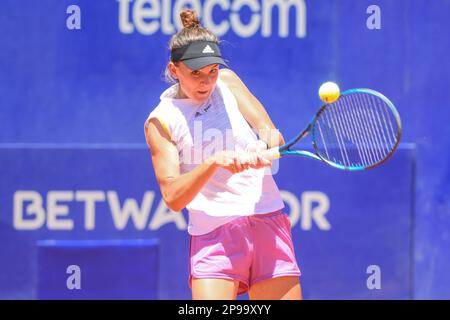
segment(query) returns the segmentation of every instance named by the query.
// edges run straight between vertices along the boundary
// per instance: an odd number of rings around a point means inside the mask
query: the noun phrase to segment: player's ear
[[[177,76],[178,69],[175,64],[176,63],[170,62],[168,64],[168,68],[171,75],[174,79],[178,80],[178,74]]]

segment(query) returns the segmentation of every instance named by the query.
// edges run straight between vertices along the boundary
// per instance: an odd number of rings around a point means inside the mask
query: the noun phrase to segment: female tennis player
[[[159,104],[150,114],[144,126],[146,139],[149,146],[156,177],[165,203],[171,210],[180,211],[185,207],[189,212],[190,256],[190,273],[189,282],[193,299],[236,299],[238,294],[248,293],[250,299],[301,299],[300,272],[296,260],[292,241],[290,220],[282,210],[284,205],[270,170],[271,162],[259,154],[264,149],[284,144],[284,139],[272,122],[264,108],[234,72],[229,69],[221,56],[218,38],[200,24],[195,11],[185,9],[180,14],[184,28],[172,37],[169,44],[171,55],[166,71],[166,77],[175,84],[162,93]]]

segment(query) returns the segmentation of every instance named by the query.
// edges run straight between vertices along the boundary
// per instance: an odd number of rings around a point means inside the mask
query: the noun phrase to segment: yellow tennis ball
[[[337,84],[333,82],[325,82],[320,86],[319,91],[319,96],[324,102],[328,103],[332,103],[338,99],[340,95],[340,90]]]

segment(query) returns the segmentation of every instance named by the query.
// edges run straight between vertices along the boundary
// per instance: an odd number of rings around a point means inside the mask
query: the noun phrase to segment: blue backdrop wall
[[[449,254],[450,236],[450,134],[448,100],[450,65],[446,58],[450,45],[449,0],[424,1],[306,0],[277,1],[119,0],[3,0],[0,4],[0,165],[0,236],[2,240],[0,297],[36,297],[35,252],[26,248],[39,239],[160,238],[162,250],[179,250],[178,265],[187,258],[187,236],[181,221],[149,230],[131,225],[123,228],[109,227],[111,213],[96,215],[97,229],[87,232],[81,223],[57,232],[46,224],[24,231],[14,221],[14,195],[21,190],[36,191],[46,204],[48,190],[76,190],[102,190],[106,200],[108,190],[117,191],[120,197],[136,199],[143,206],[145,191],[155,192],[155,203],[161,202],[143,135],[143,122],[159,100],[159,95],[168,85],[161,80],[168,57],[167,43],[175,29],[178,9],[186,5],[196,8],[205,24],[221,36],[223,53],[232,68],[266,107],[274,122],[288,138],[307,122],[320,104],[316,93],[320,84],[328,80],[337,82],[342,89],[368,87],[384,93],[395,103],[402,117],[405,145],[389,164],[366,175],[350,176],[303,159],[295,180],[285,172],[297,164],[289,160],[280,164],[280,174],[275,178],[285,192],[285,200],[293,221],[307,210],[301,205],[315,190],[324,194],[331,203],[327,212],[343,218],[332,223],[328,231],[315,226],[317,233],[293,224],[300,263],[304,269],[305,296],[313,298],[347,297],[428,298],[450,298]],[[381,291],[368,291],[365,281],[368,275],[364,266],[378,265],[384,270],[386,285]],[[186,283],[180,280],[168,291],[160,285],[159,298],[187,297]],[[343,276],[330,285],[331,270],[318,271],[315,266],[334,263]],[[367,28],[374,14],[367,8],[375,4],[379,10],[380,29]],[[329,237],[330,244],[320,256],[314,254],[321,237]],[[172,267],[161,271],[161,280],[177,266],[161,257],[161,263]],[[175,234],[182,246],[169,245],[162,240]],[[364,245],[356,248],[346,247],[349,235]],[[384,240],[377,242],[370,232],[378,229]],[[81,29],[70,29],[78,13]],[[366,192],[352,198],[363,183]],[[333,242],[341,244],[342,256],[338,255]],[[375,219],[372,226],[363,224],[361,219]],[[154,204],[148,212],[153,217],[158,209]],[[301,203],[296,210],[290,194]],[[344,283],[351,283],[347,291],[341,291]],[[389,241],[395,235],[401,235],[394,244]],[[374,248],[374,257],[368,248]]]

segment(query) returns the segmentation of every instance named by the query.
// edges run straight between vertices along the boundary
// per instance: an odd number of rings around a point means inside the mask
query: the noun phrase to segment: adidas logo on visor
[[[208,45],[206,45],[202,52],[202,53],[206,54],[204,53],[215,53],[213,49]]]

